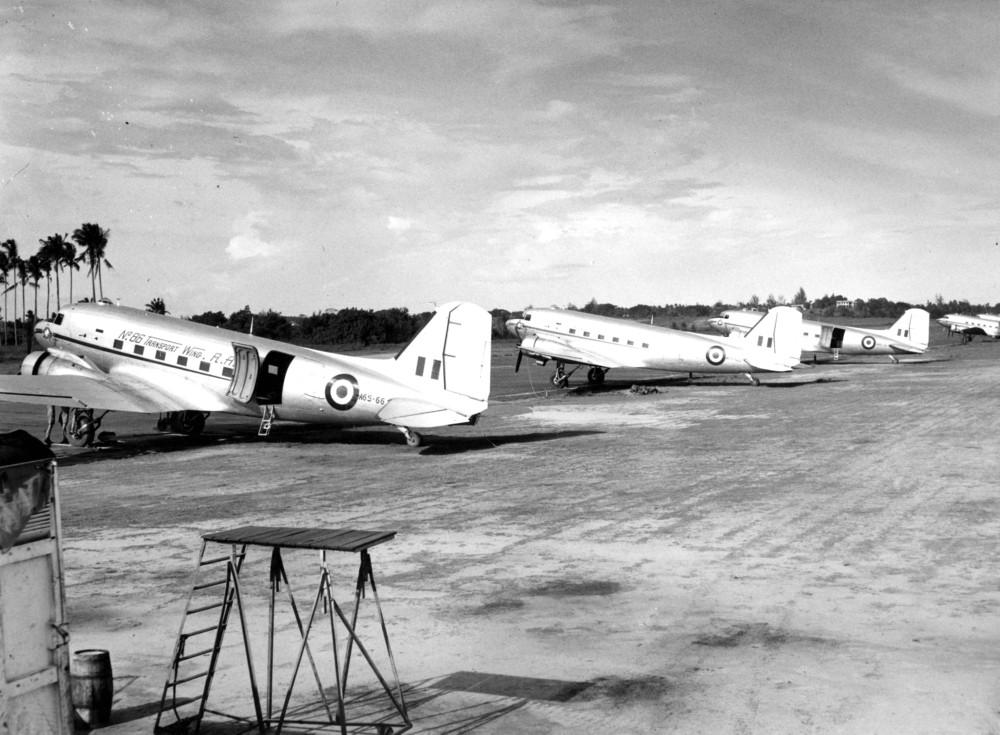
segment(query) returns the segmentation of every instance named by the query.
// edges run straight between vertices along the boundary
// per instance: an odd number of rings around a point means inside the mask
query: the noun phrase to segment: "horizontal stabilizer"
[[[399,398],[390,400],[378,414],[380,420],[390,424],[412,428],[430,428],[448,425],[468,423],[472,417],[432,403],[410,398]],[[486,407],[484,401],[482,408]]]

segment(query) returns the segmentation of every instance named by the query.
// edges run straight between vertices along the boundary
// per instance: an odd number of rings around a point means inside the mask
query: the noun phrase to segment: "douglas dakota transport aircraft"
[[[556,370],[551,382],[558,387],[566,387],[570,374],[565,371],[566,364],[589,365],[587,377],[590,384],[601,384],[610,368],[641,368],[686,373],[751,373],[765,371],[788,371],[799,364],[799,336],[802,313],[790,307],[776,307],[764,315],[759,315],[756,323],[745,335],[735,338],[724,338],[644,324],[625,319],[605,317],[571,310],[547,309],[528,309],[521,317],[508,320],[505,326],[520,340],[515,372],[519,369],[523,354],[527,355],[543,366],[548,360],[555,360]]]
[[[52,321],[39,321],[34,336],[45,349],[27,355],[17,376],[0,376],[0,401],[68,406],[86,417],[73,427],[73,444],[84,445],[92,440],[101,418],[92,418],[92,410],[167,413],[158,426],[189,434],[199,434],[210,411],[261,417],[260,435],[268,435],[272,419],[345,426],[392,424],[405,434],[407,444],[418,447],[421,438],[413,429],[473,423],[487,407],[490,384],[491,317],[484,309],[469,303],[454,302],[442,305],[415,338],[393,358],[364,358],[324,352],[103,302],[65,306]]]
[[[908,310],[887,330],[868,329],[803,320],[801,334],[801,351],[808,353],[832,353],[836,361],[843,354],[860,354],[889,355],[891,360],[896,361],[895,355],[899,353],[923,354],[926,350],[929,342],[929,313],[922,309],[914,308]],[[709,325],[725,334],[744,334],[761,316],[760,312],[752,311],[730,310],[723,312],[720,316],[709,320]]]
[[[963,343],[971,341],[975,335],[979,335],[996,339],[1000,338],[1000,316],[989,314],[979,314],[975,316],[970,316],[962,314],[948,314],[936,320],[948,330],[949,334],[958,333],[962,335]]]

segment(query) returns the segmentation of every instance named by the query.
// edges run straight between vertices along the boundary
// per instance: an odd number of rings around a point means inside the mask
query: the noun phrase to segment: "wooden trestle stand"
[[[368,548],[394,539],[395,531],[248,526],[204,535],[196,573],[164,687],[154,731],[161,733],[199,733],[206,712],[245,722],[262,734],[274,727],[279,734],[285,725],[305,725],[315,728],[336,728],[343,734],[369,729],[380,735],[397,735],[412,728],[399,679],[375,583]],[[240,574],[249,546],[271,547],[266,694],[263,708],[257,686],[243,597],[240,588]],[[254,709],[253,719],[209,709],[206,705],[234,602],[238,612]],[[276,599],[280,586],[284,584],[301,641],[279,715],[274,713],[275,624]],[[307,620],[303,622],[289,584],[281,554],[283,548],[319,550],[320,570],[315,597]],[[389,703],[373,709],[370,693],[363,699],[368,718],[348,720],[347,682],[354,650],[359,651],[377,678]],[[361,600],[369,587],[373,598],[392,675],[391,683],[381,672],[356,631]],[[334,597],[327,555],[331,550],[360,554],[353,609],[348,617]],[[304,657],[309,660],[326,720],[303,720],[289,718],[289,707],[295,682]],[[331,704],[321,683],[320,668],[309,645],[309,635],[315,623],[325,615],[329,622],[337,700]],[[208,544],[229,544],[230,554],[206,559]],[[343,653],[337,640],[336,619],[347,635]],[[213,569],[218,572],[213,579],[204,579]]]

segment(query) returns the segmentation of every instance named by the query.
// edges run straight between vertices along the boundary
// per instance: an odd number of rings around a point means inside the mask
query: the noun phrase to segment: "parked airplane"
[[[929,314],[924,309],[915,308],[908,310],[888,329],[867,329],[806,320],[802,320],[801,341],[801,351],[809,353],[832,353],[836,361],[843,354],[860,354],[889,355],[894,362],[897,353],[911,353],[920,354],[926,351],[929,341]],[[710,325],[724,334],[742,334],[761,318],[761,313],[754,311],[730,310],[708,321]]]
[[[490,388],[491,316],[478,306],[458,301],[442,305],[415,338],[393,358],[365,358],[324,352],[99,301],[66,306],[50,321],[39,321],[34,336],[44,348],[24,358],[19,376],[0,376],[0,401],[71,406],[80,418],[72,428],[73,443],[83,445],[91,442],[104,414],[93,418],[93,410],[161,413],[159,427],[192,434],[201,432],[209,411],[261,417],[259,435],[268,435],[273,420],[352,426],[386,423],[398,427],[410,446],[418,446],[422,438],[413,429],[474,422],[487,407]]]
[[[766,371],[788,371],[799,363],[798,334],[801,321],[800,311],[786,307],[779,307],[759,317],[757,323],[743,337],[730,339],[648,325],[624,319],[604,317],[571,310],[529,309],[521,317],[507,320],[507,329],[520,339],[515,371],[519,369],[523,355],[527,355],[543,366],[551,359],[557,364],[551,383],[565,388],[571,374],[581,366],[588,366],[588,383],[601,384],[610,368],[643,368],[675,372],[698,373],[744,373],[753,380],[751,373]],[[567,363],[579,366],[568,373],[564,370]]]
[[[1000,317],[988,314],[981,314],[974,316],[959,314],[947,314],[936,321],[948,329],[949,333],[962,333],[963,343],[970,341],[977,335],[989,337],[996,339],[1000,338]]]

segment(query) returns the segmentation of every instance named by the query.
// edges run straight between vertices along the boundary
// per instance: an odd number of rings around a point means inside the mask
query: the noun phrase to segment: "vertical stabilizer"
[[[416,384],[419,388],[444,390],[478,401],[487,401],[490,390],[491,344],[492,318],[487,311],[471,303],[451,302],[438,307],[432,319],[398,355],[396,359],[408,381]]]
[[[800,362],[802,339],[802,314],[797,308],[780,306],[770,309],[742,338],[742,343],[747,349],[747,360],[753,367],[763,370],[789,370]]]
[[[919,308],[913,308],[907,310],[892,326],[888,331],[889,336],[894,339],[910,343],[912,347],[922,352],[927,349],[929,342],[929,329],[930,315],[926,310]]]

